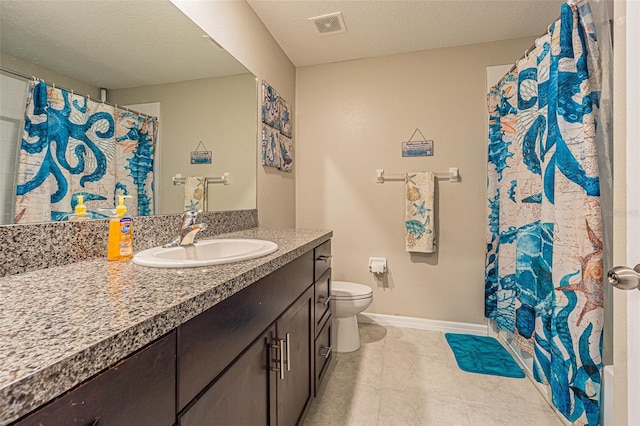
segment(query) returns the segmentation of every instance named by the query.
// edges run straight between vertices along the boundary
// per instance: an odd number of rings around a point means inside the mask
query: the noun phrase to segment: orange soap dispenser
[[[109,261],[126,260],[133,257],[133,233],[132,218],[126,214],[127,210],[124,202],[125,198],[131,198],[131,196],[126,196],[120,195],[119,202],[115,210],[115,217],[110,218],[108,244],[108,250],[107,257]]]

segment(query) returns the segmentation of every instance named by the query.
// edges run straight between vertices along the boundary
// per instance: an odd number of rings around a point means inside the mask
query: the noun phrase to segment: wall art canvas
[[[287,172],[292,172],[293,160],[293,143],[291,139],[281,134],[279,142],[281,162],[280,170]]]
[[[280,98],[280,130],[282,134],[288,138],[292,138],[292,126],[291,121],[292,113],[291,108],[288,102],[282,98]]]
[[[280,129],[280,98],[276,90],[265,81],[262,81],[262,122],[276,129]]]
[[[273,128],[265,123],[262,126],[262,162],[263,166],[273,167],[280,169],[282,161],[280,150],[280,140],[281,136],[279,130]]]

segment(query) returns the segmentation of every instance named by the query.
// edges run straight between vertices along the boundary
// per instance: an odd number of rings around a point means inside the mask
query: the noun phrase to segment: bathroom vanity
[[[64,347],[48,352],[54,342],[44,342],[38,357],[32,359],[27,344],[23,354],[10,354],[8,364],[18,379],[11,381],[0,375],[0,424],[37,425],[82,424],[191,425],[216,424],[296,424],[302,419],[331,361],[331,314],[329,308],[331,265],[331,231],[274,230],[250,229],[222,236],[228,238],[259,238],[277,242],[279,251],[255,260],[202,268],[176,269],[154,269],[123,262],[117,264],[96,260],[0,279],[0,289],[12,295],[9,286],[24,285],[36,278],[50,283],[68,277],[52,297],[42,293],[44,308],[67,311],[49,314],[51,321],[37,312],[29,331],[41,330],[41,339],[49,336]],[[98,318],[83,331],[77,328],[78,322],[91,316],[85,311],[114,316]],[[78,274],[71,273],[74,265],[76,270],[94,270],[91,282],[82,287]],[[18,350],[18,343],[2,335],[0,345]],[[17,319],[15,333],[23,333],[25,327]],[[58,304],[74,286],[81,287],[65,297],[70,299]],[[35,344],[36,336],[19,336]],[[59,326],[59,332],[46,331]],[[107,297],[101,303],[96,297]]]

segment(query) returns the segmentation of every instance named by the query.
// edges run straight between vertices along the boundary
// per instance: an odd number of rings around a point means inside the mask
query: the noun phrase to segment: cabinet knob
[[[331,256],[333,255],[321,255],[315,260],[326,262],[333,257]]]
[[[322,296],[318,298],[318,304],[322,304],[325,306],[326,306],[330,303],[331,297],[330,295],[327,297]]]
[[[327,346],[329,347],[321,347],[319,351],[320,356],[322,356],[326,358],[328,358],[331,353],[332,349],[332,346]]]

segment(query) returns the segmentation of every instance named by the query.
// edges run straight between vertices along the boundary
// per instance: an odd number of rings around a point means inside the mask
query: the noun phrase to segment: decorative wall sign
[[[262,103],[261,107],[262,113],[262,163],[264,166],[273,167],[286,172],[291,172],[293,163],[293,153],[292,128],[291,119],[292,115],[291,106],[283,99],[278,94],[266,81],[262,81]]]
[[[402,142],[402,157],[433,156],[433,140],[427,140],[418,128],[416,128],[408,142]],[[423,138],[414,140],[413,140],[417,132]]]
[[[208,151],[201,140],[197,146],[195,151],[190,151],[190,160],[191,164],[212,164],[212,151]],[[199,150],[200,146],[204,149]]]

